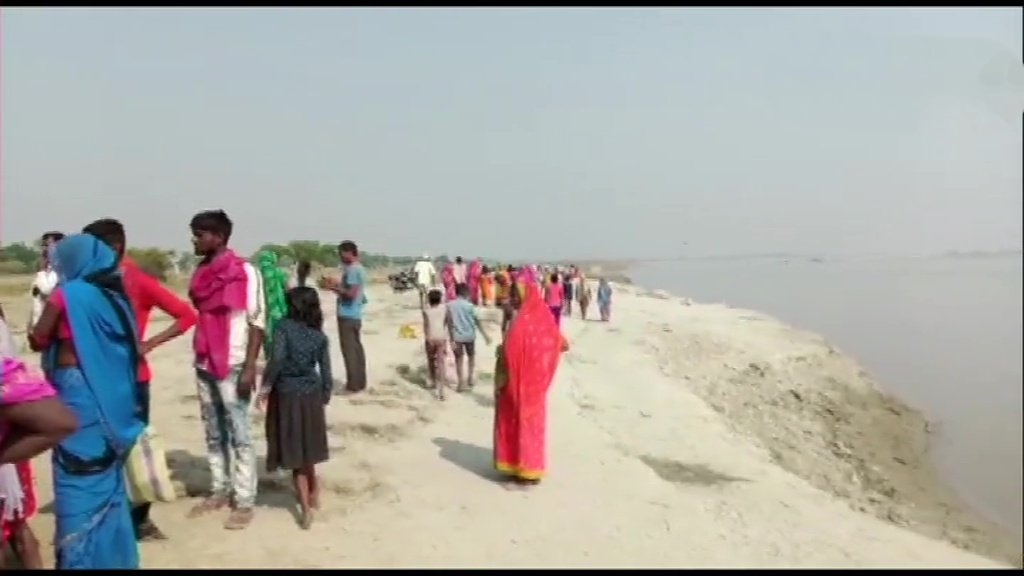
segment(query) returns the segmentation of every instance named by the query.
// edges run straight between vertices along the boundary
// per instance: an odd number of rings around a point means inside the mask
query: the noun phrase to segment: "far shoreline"
[[[850,448],[851,455],[868,467],[879,470],[908,488],[883,495],[880,502],[867,493],[867,500],[874,504],[901,501],[898,511],[865,503],[864,499],[831,485],[819,476],[790,463],[785,457],[774,458],[777,464],[813,485],[847,502],[853,509],[873,515],[891,524],[949,542],[962,549],[1009,563],[1018,568],[1024,566],[1021,543],[1011,529],[988,517],[970,504],[943,477],[938,468],[934,454],[934,423],[925,412],[892,393],[866,370],[862,369],[862,376],[871,383],[872,392],[866,395],[854,389],[845,390],[843,403],[869,415],[881,413],[900,422],[899,426],[909,437],[901,440],[916,453],[912,461],[872,449],[858,450],[863,443],[854,438],[841,439],[843,448]],[[631,273],[636,266],[657,262],[639,259],[583,263],[579,265],[590,279],[604,277],[641,297],[678,300],[688,306],[721,306],[740,313],[748,313],[763,317],[796,331],[816,336],[829,346],[829,350],[859,365],[859,360],[831,344],[827,337],[793,325],[768,313],[733,306],[726,302],[702,302],[659,288],[651,288],[637,283]],[[755,437],[774,453],[773,439],[762,437],[713,402],[707,403],[743,431]],[[836,422],[816,412],[815,417],[828,427]],[[869,436],[885,432],[866,428],[856,435]],[[860,487],[869,494],[872,490],[869,485]],[[932,257],[950,258],[954,255],[937,255]]]

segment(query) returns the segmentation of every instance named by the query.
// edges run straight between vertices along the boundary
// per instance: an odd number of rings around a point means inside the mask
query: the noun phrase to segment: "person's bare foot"
[[[247,528],[252,521],[254,516],[254,510],[250,507],[248,508],[237,508],[233,510],[224,524],[225,529],[232,530],[241,530]]]
[[[198,518],[212,512],[214,512],[229,505],[229,499],[224,496],[209,496],[193,507],[188,513],[187,517],[191,519]]]
[[[28,570],[44,570],[44,565],[41,553],[41,546],[34,533],[27,524],[22,524],[20,528],[17,528],[12,538],[9,543],[18,559],[21,563],[21,568]]]

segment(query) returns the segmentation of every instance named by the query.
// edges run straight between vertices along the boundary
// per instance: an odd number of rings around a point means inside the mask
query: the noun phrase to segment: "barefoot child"
[[[475,342],[478,329],[486,344],[490,345],[490,338],[484,330],[477,315],[475,307],[469,300],[469,289],[465,285],[457,287],[457,298],[447,304],[450,332],[456,364],[456,370],[458,378],[458,392],[463,392],[474,387],[475,382]],[[463,365],[463,358],[468,358],[465,371]]]
[[[267,470],[271,472],[279,468],[290,469],[301,509],[301,527],[308,530],[313,520],[313,511],[319,507],[319,484],[315,470],[315,465],[328,460],[328,452],[325,407],[330,400],[333,386],[328,340],[322,330],[323,318],[317,291],[309,287],[295,287],[287,293],[287,314],[276,327],[260,393],[260,406],[266,405]]]
[[[427,306],[421,308],[428,370],[431,388],[436,390],[437,398],[443,401],[445,397],[445,385],[444,370],[448,343],[451,339],[450,323],[448,315],[448,308],[442,304],[444,294],[438,289],[431,289],[427,294]]]

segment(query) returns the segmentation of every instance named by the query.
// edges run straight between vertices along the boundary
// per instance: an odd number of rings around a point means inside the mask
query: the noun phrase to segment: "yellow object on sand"
[[[162,440],[152,426],[147,426],[129,452],[125,464],[126,482],[130,499],[133,504],[157,502],[169,503],[176,499],[176,491],[171,476]]]
[[[418,337],[416,329],[414,325],[408,324],[400,327],[399,332],[399,337],[405,339],[415,339]]]

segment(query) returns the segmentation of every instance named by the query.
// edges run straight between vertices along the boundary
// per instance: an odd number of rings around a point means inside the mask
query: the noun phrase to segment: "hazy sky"
[[[3,9],[2,13],[2,171],[0,240],[26,240],[49,228],[74,230],[98,216],[124,220],[132,243],[187,248],[189,219],[197,210],[224,207],[236,222],[235,246],[250,251],[264,241],[353,239],[373,252],[551,257],[659,256],[782,251],[850,253],[1016,248],[1022,244],[1022,112],[1024,105],[1021,9],[395,9]]]

